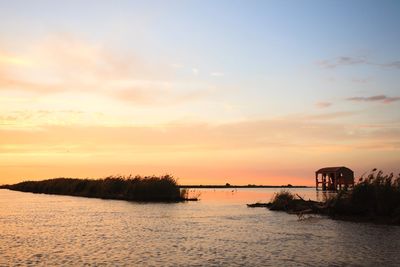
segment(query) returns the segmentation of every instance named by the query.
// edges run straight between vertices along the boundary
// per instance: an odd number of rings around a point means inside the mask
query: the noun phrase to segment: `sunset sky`
[[[32,179],[59,177],[100,177],[133,174],[151,175],[172,174],[183,184],[299,184],[314,185],[314,171],[320,167],[344,165],[353,169],[358,176],[373,168],[395,173],[400,171],[400,1],[177,1],[164,0],[160,1],[0,1],[0,184]]]

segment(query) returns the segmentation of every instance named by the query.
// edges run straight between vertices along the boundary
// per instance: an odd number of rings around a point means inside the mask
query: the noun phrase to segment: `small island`
[[[297,194],[284,190],[275,194],[270,203],[256,203],[246,205],[249,207],[265,207],[271,210],[278,211],[284,211],[293,214],[297,214],[299,218],[303,218],[305,214],[316,214],[329,216],[330,218],[337,219],[355,221],[369,222],[400,225],[400,173],[396,178],[392,173],[388,175],[384,175],[382,171],[378,171],[375,169],[366,177],[361,177],[351,190],[343,189],[336,194],[322,202],[310,200],[306,200]]]
[[[75,196],[95,198],[153,202],[175,202],[193,200],[197,199],[188,197],[188,190],[184,189],[180,189],[176,179],[170,175],[165,175],[160,177],[152,176],[141,177],[143,176],[112,176],[102,179],[57,178],[38,181],[25,181],[20,183],[9,185],[4,185],[0,186],[1,189],[5,189],[26,192]]]

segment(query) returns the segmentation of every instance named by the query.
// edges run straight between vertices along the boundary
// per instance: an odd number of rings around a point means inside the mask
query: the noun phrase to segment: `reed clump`
[[[102,179],[88,179],[66,178],[57,178],[38,181],[27,181],[11,185],[6,185],[2,188],[25,192],[52,194],[99,198],[108,199],[115,199],[135,201],[182,201],[186,200],[186,193],[181,191],[175,178],[170,175],[165,175],[160,177],[152,176],[143,176],[112,176]]]
[[[395,177],[393,173],[385,174],[381,171],[373,169],[371,173],[366,176],[362,176],[354,187],[353,190],[346,193],[339,192],[331,201],[334,201],[334,205],[331,205],[331,211],[333,214],[344,215],[356,215],[371,218],[388,218],[394,223],[400,223],[400,174]]]
[[[272,210],[283,210],[287,211],[292,209],[295,205],[295,200],[296,198],[294,194],[286,190],[282,190],[281,192],[275,194],[272,199],[270,203],[271,205],[268,207]]]

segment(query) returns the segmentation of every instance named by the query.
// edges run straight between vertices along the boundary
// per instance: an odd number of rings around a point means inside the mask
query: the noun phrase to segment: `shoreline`
[[[122,177],[124,176],[114,177],[109,177],[102,179],[98,179],[60,178],[56,178],[38,181],[25,181],[20,183],[9,185],[1,185],[0,189],[7,189],[15,191],[35,193],[40,193],[52,195],[61,195],[105,199],[111,199],[144,202],[176,202],[193,201],[198,199],[188,197],[186,189],[180,189],[175,179],[172,176],[166,175],[159,177],[154,176],[146,177],[136,176]]]
[[[372,212],[364,213],[351,209],[351,205],[348,201],[348,196],[345,198],[333,199],[322,202],[321,201],[305,200],[298,195],[293,195],[287,192],[278,193],[272,201],[267,203],[258,203],[247,204],[247,208],[266,208],[272,211],[285,212],[293,215],[297,215],[299,219],[303,219],[305,215],[318,215],[327,217],[333,220],[337,220],[353,222],[400,226],[400,215],[396,214],[388,215],[377,214]]]
[[[65,196],[83,198],[95,199],[108,200],[126,201],[130,202],[145,203],[178,203],[185,202],[198,201],[201,199],[193,198],[182,198],[170,200],[152,200],[154,199],[146,200],[133,200],[125,198],[115,197],[105,197],[91,196],[77,195],[69,194],[47,193],[39,192],[25,191],[15,190],[7,188],[0,186],[0,190],[6,190],[23,193],[27,193],[41,195],[61,196]]]
[[[184,189],[189,188],[206,188],[204,189],[212,188],[210,189],[216,188],[220,189],[221,188],[284,188],[288,189],[293,188],[295,189],[300,188],[314,188],[314,186],[306,186],[298,185],[290,186],[284,185],[280,186],[270,185],[233,185],[229,186],[223,185],[178,185],[178,188]],[[4,185],[0,185],[0,189],[8,189],[9,184],[2,184]]]
[[[177,187],[182,188],[212,188],[210,189],[216,188],[220,189],[221,188],[284,188],[288,189],[292,188],[296,189],[297,188],[314,188],[314,186],[310,186],[292,185],[283,185],[279,186],[271,185],[228,185],[230,186],[222,185],[180,185]]]
[[[392,217],[376,216],[365,216],[351,215],[333,214],[329,214],[329,211],[323,212],[317,212],[309,210],[298,211],[288,210],[279,210],[271,209],[270,206],[271,203],[254,203],[252,204],[246,204],[248,208],[266,208],[272,211],[285,212],[290,215],[298,215],[299,220],[303,220],[305,215],[313,215],[322,216],[328,218],[332,220],[343,221],[357,223],[369,223],[379,225],[387,225],[400,227],[400,222],[394,221]],[[317,202],[322,205],[322,202]]]

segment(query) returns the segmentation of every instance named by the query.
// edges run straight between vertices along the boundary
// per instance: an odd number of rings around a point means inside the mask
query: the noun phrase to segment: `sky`
[[[375,168],[388,172],[400,173],[400,1],[288,1],[164,1],[0,1],[0,184],[57,177],[101,178],[110,175],[174,175],[181,184],[281,184],[314,185],[316,169],[328,166],[346,166],[354,170],[357,177]]]

